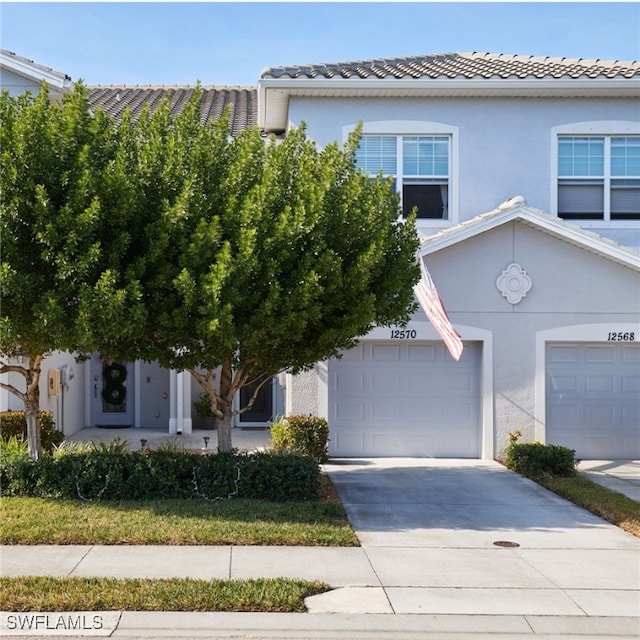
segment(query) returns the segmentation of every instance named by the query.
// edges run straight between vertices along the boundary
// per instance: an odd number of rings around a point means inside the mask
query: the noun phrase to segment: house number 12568
[[[410,330],[393,329],[391,332],[391,339],[415,339],[417,335],[417,330]]]
[[[607,340],[610,341],[635,341],[635,332],[609,332]]]

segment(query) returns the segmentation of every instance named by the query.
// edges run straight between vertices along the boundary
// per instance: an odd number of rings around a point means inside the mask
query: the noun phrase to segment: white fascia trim
[[[284,91],[297,90],[308,90],[341,89],[373,91],[379,90],[387,93],[391,89],[396,89],[401,91],[426,89],[439,90],[460,90],[464,92],[475,90],[481,94],[486,91],[494,92],[498,90],[506,92],[511,91],[561,90],[575,93],[579,95],[585,91],[603,90],[603,95],[616,90],[628,90],[630,95],[638,95],[640,91],[636,78],[624,79],[597,78],[593,79],[478,79],[460,78],[448,79],[414,78],[405,80],[390,77],[373,79],[292,78],[263,78],[258,81],[258,87],[266,90],[277,89]]]
[[[73,83],[65,74],[44,68],[44,67],[18,57],[4,55],[0,54],[0,61],[3,66],[19,75],[38,82],[44,81],[51,86],[57,89],[64,90],[70,88]]]
[[[610,332],[635,333],[635,343],[640,342],[640,324],[610,321],[606,323],[594,324],[573,325],[541,331],[535,334],[535,440],[546,445],[546,347],[549,342],[589,342],[624,345],[629,343],[619,342],[608,342],[607,337]]]

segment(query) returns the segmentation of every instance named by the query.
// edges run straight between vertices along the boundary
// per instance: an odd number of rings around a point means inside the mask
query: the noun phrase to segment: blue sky
[[[232,2],[56,3],[1,2],[0,9],[0,46],[90,84],[187,84],[199,80],[204,84],[255,84],[263,67],[451,52],[479,51],[497,53],[630,60],[640,60],[640,3],[574,2],[562,3],[484,2],[391,2],[340,2],[270,3]]]

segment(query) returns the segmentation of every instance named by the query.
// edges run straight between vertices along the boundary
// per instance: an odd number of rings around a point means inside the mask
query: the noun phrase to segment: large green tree
[[[247,384],[256,390],[279,371],[299,372],[350,347],[374,326],[406,322],[413,307],[412,286],[419,276],[414,258],[418,243],[413,221],[398,219],[398,198],[387,181],[362,175],[354,166],[358,131],[342,149],[334,143],[319,151],[302,128],[292,130],[283,141],[265,140],[255,128],[231,139],[226,118],[208,126],[201,123],[198,91],[179,117],[172,117],[167,102],[152,115],[147,110],[135,122],[128,113],[117,126],[101,111],[91,115],[82,85],[60,105],[50,105],[44,90],[36,99],[1,97],[2,141],[1,205],[3,246],[2,267],[3,306],[0,351],[4,356],[27,355],[27,367],[5,362],[0,371],[21,373],[27,379],[26,391],[9,388],[26,402],[32,457],[39,455],[37,415],[38,399],[37,384],[43,356],[55,349],[87,354],[94,350],[118,360],[145,359],[178,370],[189,370],[210,398],[218,422],[220,450],[230,450],[234,395]]]
[[[23,384],[0,383],[24,402],[30,457],[37,461],[41,453],[39,415],[39,384],[43,357],[55,350],[86,353],[109,342],[112,332],[132,340],[143,322],[144,314],[135,277],[121,278],[120,271],[130,255],[137,253],[132,232],[133,193],[128,181],[131,168],[136,166],[136,157],[126,143],[131,130],[127,121],[119,129],[104,113],[90,114],[86,88],[79,82],[73,92],[58,103],[51,103],[45,84],[37,96],[10,97],[6,91],[0,97],[0,235],[2,243],[0,270],[1,303],[0,318],[0,373],[13,373],[23,377]],[[91,325],[99,317],[102,326]],[[99,341],[92,341],[100,332],[103,336]]]
[[[169,176],[175,181],[162,202],[148,203],[163,210],[147,233],[157,239],[146,260],[147,274],[143,285],[147,316],[145,338],[139,353],[146,359],[159,361],[163,366],[190,371],[211,399],[218,426],[218,449],[230,450],[234,395],[246,384],[256,390],[280,371],[299,372],[348,348],[375,326],[406,322],[413,308],[412,286],[420,276],[414,261],[418,243],[413,220],[399,220],[399,201],[388,181],[363,175],[354,165],[359,131],[341,148],[335,143],[320,150],[307,138],[304,126],[290,131],[283,141],[266,140],[256,128],[231,139],[225,117],[209,127],[200,125],[196,99],[179,119],[156,115],[143,125],[147,147],[143,155],[168,166],[165,172],[154,169],[151,174]]]

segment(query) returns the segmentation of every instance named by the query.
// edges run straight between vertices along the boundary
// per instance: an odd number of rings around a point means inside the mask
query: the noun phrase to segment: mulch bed
[[[321,476],[321,502],[340,504],[341,502],[338,496],[338,494],[331,480],[328,475],[323,473]]]

